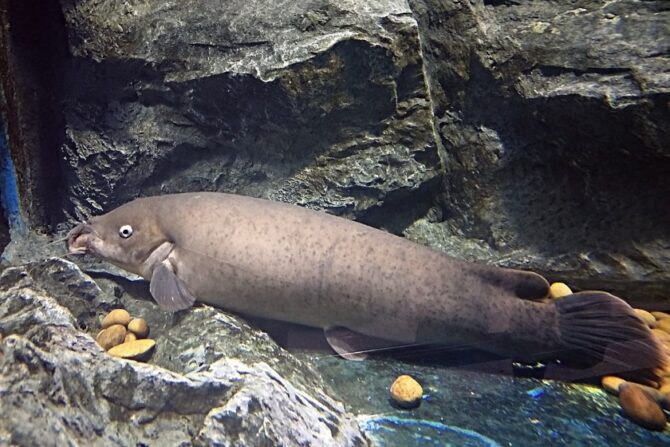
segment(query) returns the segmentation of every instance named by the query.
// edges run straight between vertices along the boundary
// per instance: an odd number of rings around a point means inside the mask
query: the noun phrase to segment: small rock
[[[655,329],[652,329],[652,332],[661,343],[663,343],[667,341],[670,341],[670,333],[664,331],[657,328],[653,328]]]
[[[413,378],[407,375],[401,375],[395,380],[390,389],[392,400],[399,406],[403,408],[415,408],[420,404],[423,393],[423,390],[420,384]]]
[[[550,285],[549,294],[550,298],[556,299],[570,295],[574,292],[564,283],[560,282],[555,282]]]
[[[142,339],[120,344],[109,350],[108,353],[113,356],[122,358],[138,360],[146,360],[155,346],[155,341],[150,339]]]
[[[144,338],[148,336],[149,332],[149,328],[145,320],[140,318],[133,318],[128,324],[128,330],[132,332],[139,338]]]
[[[656,321],[655,329],[658,329],[667,333],[670,334],[670,318],[667,318]]]
[[[131,320],[130,314],[124,309],[114,309],[106,316],[104,318],[101,323],[101,328],[105,329],[115,324],[118,324],[126,327]]]
[[[639,425],[651,430],[661,431],[665,429],[666,423],[665,415],[659,404],[649,396],[639,387],[633,384],[628,383],[620,388],[619,396],[621,405],[625,413],[628,417]]]
[[[660,320],[670,318],[670,314],[663,312],[658,311],[654,311],[650,313],[658,320]]]
[[[641,309],[634,309],[635,312],[640,319],[646,324],[650,327],[653,327],[656,323],[656,318],[649,312],[645,310]]]
[[[625,383],[628,383],[624,379],[614,376],[606,376],[602,378],[601,383],[602,387],[608,392],[615,395],[619,395],[620,386]]]
[[[108,350],[113,347],[122,343],[123,343],[126,335],[126,328],[119,324],[114,324],[100,332],[96,338],[96,341],[103,349]]]
[[[132,332],[127,332],[125,337],[124,339],[124,343],[126,343],[137,340],[137,336]]]

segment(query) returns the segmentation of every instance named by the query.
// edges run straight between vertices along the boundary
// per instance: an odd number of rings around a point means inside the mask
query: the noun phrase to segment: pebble
[[[650,313],[658,320],[667,319],[665,318],[670,318],[670,314],[664,312],[656,311]]]
[[[667,341],[670,341],[670,333],[664,331],[657,328],[655,328],[651,330],[654,335],[656,336],[659,341],[659,342],[663,343]]]
[[[602,387],[608,392],[615,395],[619,394],[620,387],[622,384],[627,383],[624,379],[614,376],[606,376],[602,378],[601,383]]]
[[[634,309],[635,312],[639,318],[643,320],[643,322],[649,326],[650,327],[654,326],[656,323],[656,318],[649,312],[645,310],[641,309]]]
[[[139,338],[146,338],[149,333],[149,328],[145,320],[140,318],[133,318],[128,324],[128,330],[132,332]]]
[[[670,334],[670,318],[667,318],[656,321],[655,329],[658,329],[667,333]]]
[[[132,332],[127,332],[125,337],[124,342],[125,343],[137,340],[137,335]]]
[[[155,346],[155,341],[150,339],[141,339],[117,345],[109,350],[108,353],[113,356],[127,359],[142,360],[148,358],[148,357]]]
[[[659,404],[649,396],[639,387],[633,384],[627,384],[620,388],[619,399],[625,414],[632,420],[638,424],[650,430],[663,431],[666,426],[666,420],[665,415]]]
[[[420,384],[413,378],[407,375],[401,375],[394,381],[390,389],[391,396],[394,402],[400,407],[409,409],[419,406],[423,394],[423,390]]]
[[[104,317],[101,323],[101,328],[105,329],[115,324],[118,324],[126,327],[131,320],[130,314],[124,309],[113,309],[108,315]]]
[[[555,299],[570,295],[574,292],[564,283],[560,282],[555,282],[550,285],[549,294],[550,298]]]
[[[113,347],[122,343],[123,343],[126,335],[126,328],[119,324],[115,324],[110,326],[99,333],[96,338],[96,341],[103,349],[108,350]]]

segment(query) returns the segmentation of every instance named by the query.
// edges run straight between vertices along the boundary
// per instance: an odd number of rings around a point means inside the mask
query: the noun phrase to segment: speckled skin
[[[97,241],[88,240],[87,250],[121,267],[151,279],[151,266],[142,265],[151,252],[165,241],[175,243],[169,258],[176,272],[199,301],[243,314],[293,322],[323,328],[341,326],[357,332],[402,343],[431,342],[472,344],[496,353],[537,360],[545,353],[559,348],[557,314],[554,305],[518,298],[540,298],[547,294],[548,284],[537,274],[463,262],[407,240],[349,220],[287,204],[222,193],[190,193],[138,199],[90,221]],[[135,233],[128,239],[121,239],[117,232],[122,225],[131,225]]]

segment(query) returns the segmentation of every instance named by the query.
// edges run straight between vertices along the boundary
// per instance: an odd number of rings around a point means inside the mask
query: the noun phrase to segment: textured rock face
[[[551,2],[520,1],[409,1],[418,20],[435,113],[435,125],[445,152],[447,220],[436,226],[421,221],[406,234],[460,256],[537,270],[554,279],[562,279],[579,288],[604,288],[634,299],[667,299],[669,285],[670,208],[665,205],[670,189],[670,121],[669,34],[670,10],[666,1],[593,1]]]
[[[4,416],[0,424],[0,443],[11,445],[309,445],[317,446],[368,445],[355,421],[343,411],[343,407],[313,385],[308,393],[294,386],[263,361],[243,361],[244,356],[215,360],[184,376],[155,365],[117,359],[105,354],[82,328],[94,329],[96,322],[95,314],[105,306],[104,292],[73,264],[56,258],[37,263],[5,269],[0,277],[0,332],[4,337],[0,345],[0,373],[3,378],[0,388],[0,410]],[[304,377],[303,383],[319,381],[307,366],[300,364],[294,372]],[[219,339],[205,332],[191,342],[204,345],[213,344]],[[169,345],[160,346],[163,339],[161,327],[157,326],[158,349],[163,349],[164,357],[169,357]],[[174,324],[170,331],[172,336],[179,337],[180,327]],[[214,320],[216,311],[210,309],[205,318]],[[240,321],[243,332],[255,332]],[[263,345],[263,341],[256,340],[255,348]],[[69,307],[62,307],[54,297]],[[189,354],[175,350],[183,357]],[[266,337],[265,344],[274,345]],[[249,348],[247,341],[240,344]]]
[[[69,194],[76,217],[106,209],[140,195],[193,190],[222,190],[277,199],[351,215],[381,224],[380,211],[414,195],[437,189],[439,158],[432,132],[431,111],[422,69],[417,26],[404,0],[377,0],[368,2],[313,0],[306,3],[193,0],[189,1],[95,1],[63,2],[70,51],[74,57],[67,78],[68,99],[65,105],[67,174],[71,180]],[[412,216],[416,211],[407,206],[401,214]]]

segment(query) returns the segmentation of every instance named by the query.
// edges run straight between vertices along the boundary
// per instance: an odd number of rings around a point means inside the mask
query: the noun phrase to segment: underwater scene
[[[227,0],[0,0],[0,433],[0,446],[622,446],[670,446],[670,3],[664,0],[365,0]]]

